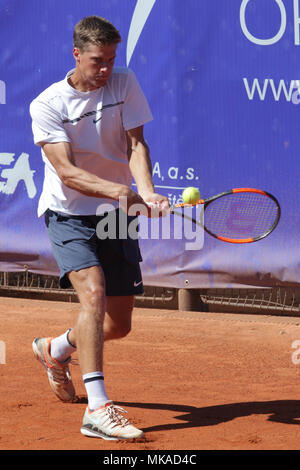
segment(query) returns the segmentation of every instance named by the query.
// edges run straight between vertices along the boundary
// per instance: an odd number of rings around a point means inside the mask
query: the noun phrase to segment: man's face
[[[104,86],[108,79],[110,78],[114,64],[118,44],[100,45],[90,44],[82,53],[78,48],[74,48],[73,53],[76,60],[76,67],[80,74],[80,78],[90,91]]]

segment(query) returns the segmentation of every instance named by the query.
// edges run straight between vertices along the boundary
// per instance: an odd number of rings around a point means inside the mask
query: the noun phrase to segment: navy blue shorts
[[[96,265],[101,266],[104,272],[106,283],[106,296],[112,296],[134,295],[144,293],[140,265],[142,258],[140,252],[138,240],[133,238],[99,239],[96,232],[98,222],[106,216],[72,216],[59,214],[48,209],[45,214],[45,222],[55,258],[60,270],[60,287],[65,288],[70,288],[71,284],[67,274],[72,271],[76,271]],[[128,224],[135,218],[124,214]],[[116,212],[116,220],[118,221],[119,208]],[[117,226],[116,234],[118,238],[119,231]]]

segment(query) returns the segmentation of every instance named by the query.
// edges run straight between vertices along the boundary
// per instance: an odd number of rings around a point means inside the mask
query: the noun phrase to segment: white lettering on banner
[[[284,34],[286,30],[287,22],[287,15],[285,6],[282,0],[273,0],[278,6],[280,10],[281,19],[279,28],[277,33],[274,37],[267,39],[262,39],[258,38],[251,34],[248,28],[246,21],[246,8],[248,4],[251,0],[242,0],[240,8],[240,22],[242,30],[247,39],[255,44],[262,45],[270,45],[274,44],[280,40]],[[300,45],[300,29],[299,4],[299,0],[293,0],[294,28],[294,45]]]
[[[155,164],[153,166],[153,173],[152,171],[153,176],[157,175],[161,180],[161,173],[160,169],[159,162],[155,162]]]
[[[287,19],[285,7],[282,0],[274,0],[279,7],[281,15],[281,22],[280,27],[278,33],[274,37],[267,39],[259,39],[254,36],[250,33],[246,24],[246,7],[251,0],[242,0],[240,11],[240,22],[242,30],[247,39],[252,42],[256,44],[263,45],[271,45],[279,41],[283,35],[286,29]]]
[[[299,17],[299,2],[298,0],[294,0],[294,29],[295,41],[295,45],[299,45],[300,44],[299,33],[300,18]]]
[[[30,199],[34,198],[37,192],[33,177],[35,170],[30,170],[29,159],[29,155],[23,152],[19,157],[16,162],[13,168],[5,169],[0,173],[1,178],[6,179],[6,182],[0,182],[0,193],[8,195],[13,194],[15,191],[19,182],[24,181],[26,188],[28,196]],[[6,166],[11,165],[14,160],[15,154],[9,153],[0,153],[0,166],[4,165]]]
[[[129,64],[135,48],[140,36],[145,24],[156,1],[157,0],[137,0],[137,2],[132,18],[128,36],[127,45],[127,67]]]
[[[278,84],[276,85],[273,79],[264,79],[260,82],[258,78],[251,79],[252,83],[247,78],[243,78],[245,89],[249,100],[253,100],[257,94],[259,98],[262,102],[266,99],[267,91],[270,88],[275,101],[279,101],[282,96],[288,102],[292,101],[295,104],[299,104],[300,80],[292,80],[287,85],[284,79],[279,80]]]
[[[6,104],[6,85],[4,81],[0,80],[0,104]]]
[[[186,180],[190,181],[193,180],[198,181],[200,177],[195,174],[195,169],[191,167],[190,167],[185,170],[182,168],[172,166],[167,169],[167,172],[166,177],[172,180]],[[164,181],[165,177],[166,176],[162,174],[159,162],[155,162],[153,165],[153,169],[152,174],[153,177],[157,176],[161,181]]]
[[[153,165],[152,175],[154,180],[158,179],[159,181],[158,185],[155,181],[155,186],[158,190],[162,189],[167,191],[167,196],[171,205],[183,203],[182,192],[187,186],[185,183],[192,184],[196,186],[199,186],[199,177],[195,168],[191,167],[186,168],[182,167],[178,167],[172,166],[164,170],[164,174],[158,161],[155,161]],[[160,183],[165,182],[165,179],[168,179],[172,181],[172,186]],[[181,183],[186,186],[176,186],[177,181]],[[137,186],[134,182],[132,186]],[[199,188],[201,193],[201,186]]]

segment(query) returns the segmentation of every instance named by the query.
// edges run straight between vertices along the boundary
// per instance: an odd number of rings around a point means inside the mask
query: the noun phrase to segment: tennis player
[[[119,32],[109,21],[97,16],[84,17],[76,26],[73,35],[74,42],[73,53],[76,65],[63,80],[53,84],[34,99],[30,106],[34,143],[40,146],[45,168],[44,184],[38,207],[38,216],[44,216],[54,255],[60,270],[60,284],[62,288],[73,286],[78,295],[81,309],[75,326],[57,337],[36,338],[32,344],[35,357],[45,366],[51,387],[59,399],[65,402],[72,402],[76,396],[69,369],[72,354],[76,349],[88,400],[81,429],[83,435],[115,440],[143,437],[143,431],[136,428],[122,414],[126,411],[115,405],[106,393],[103,369],[103,341],[124,337],[129,334],[135,295],[143,292],[140,264],[142,260],[137,239],[131,237],[99,239],[96,232],[97,224],[105,217],[108,203],[119,221],[120,209],[119,198],[127,198],[128,209],[134,204],[154,203],[163,211],[169,207],[168,199],[156,193],[153,185],[149,149],[144,139],[143,126],[153,118],[148,103],[133,72],[126,67],[114,67],[118,44],[121,40]],[[131,190],[132,176],[136,183],[138,192]],[[127,225],[133,220],[133,216],[125,215]]]

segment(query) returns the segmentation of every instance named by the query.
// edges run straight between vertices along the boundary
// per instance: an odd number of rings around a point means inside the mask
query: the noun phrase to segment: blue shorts
[[[71,285],[68,275],[70,271],[76,271],[93,266],[101,266],[104,272],[106,283],[106,296],[113,296],[134,295],[144,293],[140,265],[142,259],[137,238],[113,238],[99,239],[96,232],[97,224],[105,216],[72,216],[59,214],[48,209],[45,214],[45,222],[55,258],[60,270],[60,287],[69,289]],[[135,217],[126,216],[128,225]],[[116,220],[118,221],[119,208],[116,212]],[[118,236],[118,226],[115,234]]]

